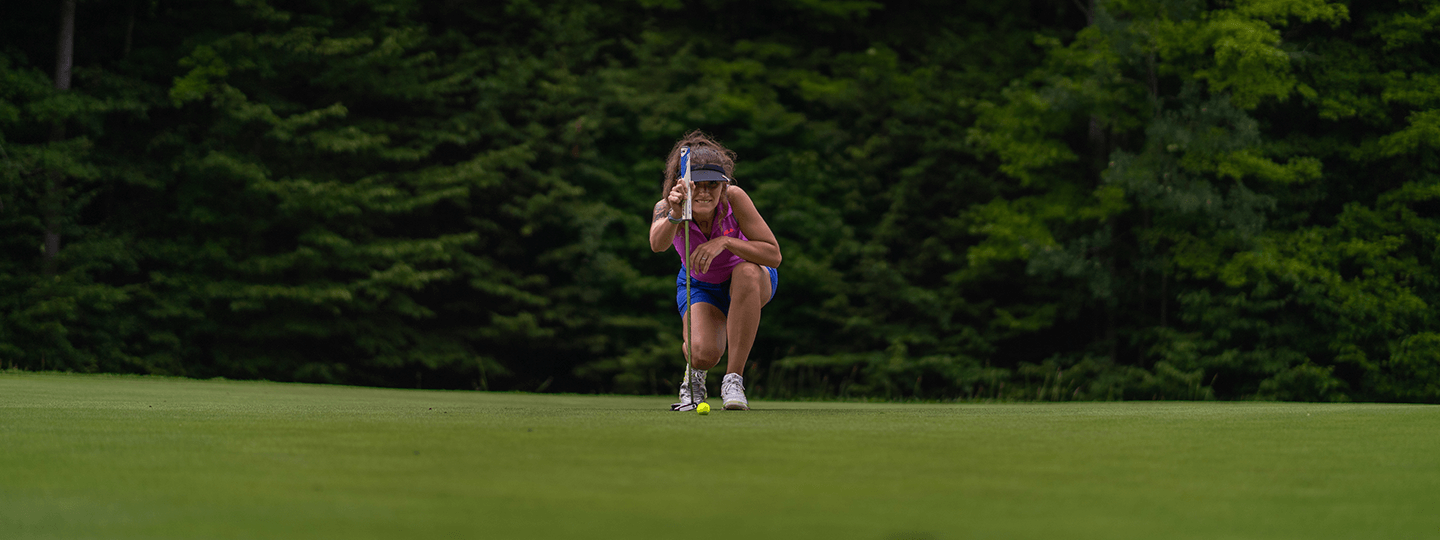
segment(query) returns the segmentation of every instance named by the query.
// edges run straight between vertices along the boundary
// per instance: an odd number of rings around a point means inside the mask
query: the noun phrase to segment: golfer
[[[677,279],[677,306],[686,332],[682,351],[693,351],[694,357],[687,358],[686,380],[680,382],[679,401],[671,410],[689,411],[706,398],[705,379],[707,371],[715,366],[728,347],[728,358],[720,392],[725,410],[749,410],[744,391],[743,373],[758,329],[762,308],[773,298],[778,285],[778,268],[782,258],[777,240],[745,190],[734,185],[733,173],[735,153],[697,130],[677,141],[667,160],[661,199],[655,205],[649,238],[652,251],[659,253],[673,246],[682,259]],[[679,169],[681,147],[687,147],[694,190],[692,205],[693,223],[680,222],[687,193]],[[687,272],[691,278],[693,306],[687,310],[685,290]],[[689,270],[685,265],[685,233],[690,235]],[[690,396],[692,381],[699,396]]]

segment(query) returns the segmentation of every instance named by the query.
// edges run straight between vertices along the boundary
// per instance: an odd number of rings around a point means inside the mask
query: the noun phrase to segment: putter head
[[[672,411],[680,412],[684,412],[693,411],[697,408],[699,402],[692,402],[684,403],[686,402],[672,404],[671,407]]]

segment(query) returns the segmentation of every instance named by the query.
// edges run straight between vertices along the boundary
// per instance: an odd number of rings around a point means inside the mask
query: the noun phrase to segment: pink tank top
[[[717,213],[724,211],[724,217],[714,221],[712,229],[708,234],[700,229],[699,225],[693,222],[687,223],[690,236],[690,247],[692,251],[708,240],[722,236],[726,236],[743,240],[749,240],[740,230],[731,205],[726,201],[717,208]],[[691,269],[690,275],[697,280],[719,285],[729,279],[733,270],[743,259],[727,250],[722,250],[711,263],[707,273],[698,273]],[[678,230],[672,242],[676,252],[680,254],[683,266],[685,258],[685,239]]]

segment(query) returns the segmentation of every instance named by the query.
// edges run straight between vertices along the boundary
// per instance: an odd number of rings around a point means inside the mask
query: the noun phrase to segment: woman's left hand
[[[693,264],[694,272],[698,274],[709,272],[708,270],[715,257],[725,250],[729,242],[737,239],[729,237],[717,237],[706,242],[696,247],[692,252],[689,260]]]

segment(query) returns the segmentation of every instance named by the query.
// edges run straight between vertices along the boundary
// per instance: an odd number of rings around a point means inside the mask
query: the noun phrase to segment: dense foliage
[[[1440,33],[1440,1],[1166,0],[875,3],[863,1],[424,2],[397,0],[170,2],[163,0],[78,0],[72,86],[56,89],[58,7],[43,3],[6,4],[0,15],[0,366],[405,386],[668,394],[681,367],[678,321],[673,312],[674,253],[652,254],[645,239],[666,152],[683,132],[702,128],[738,152],[737,176],[776,232],[785,257],[777,299],[767,307],[749,372],[751,391],[760,395],[949,399],[1270,399],[1440,402],[1440,270],[1440,54],[1429,41]]]

